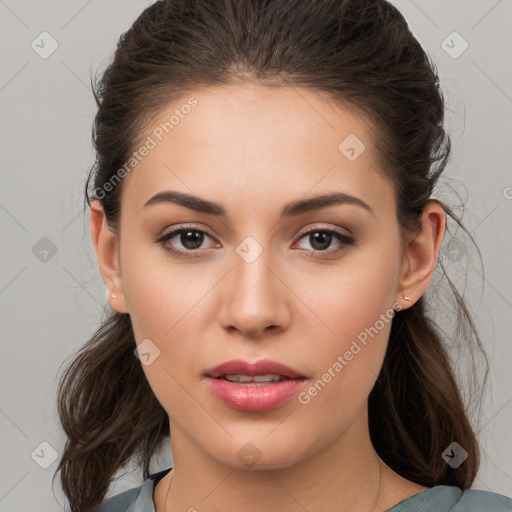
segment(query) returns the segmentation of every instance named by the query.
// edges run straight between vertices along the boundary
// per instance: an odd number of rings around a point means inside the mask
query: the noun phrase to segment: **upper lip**
[[[254,362],[250,362],[242,360],[231,360],[220,364],[206,371],[205,374],[212,378],[216,378],[227,375],[240,375],[257,376],[271,374],[283,376],[292,379],[306,377],[293,369],[281,363],[267,359],[263,359]]]

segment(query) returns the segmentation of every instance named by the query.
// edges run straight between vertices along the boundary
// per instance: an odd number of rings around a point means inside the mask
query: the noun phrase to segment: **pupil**
[[[330,245],[332,238],[332,234],[324,232],[317,232],[309,236],[311,245],[314,249],[323,250],[327,249]]]
[[[181,238],[181,243],[186,247],[190,249],[194,249],[199,247],[201,245],[202,241],[203,234],[196,231],[190,230],[192,231],[187,231],[182,233]]]

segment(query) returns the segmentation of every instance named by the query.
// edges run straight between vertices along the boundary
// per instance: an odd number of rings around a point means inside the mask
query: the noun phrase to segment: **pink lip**
[[[210,391],[220,400],[225,404],[232,408],[248,412],[261,412],[271,410],[279,406],[296,394],[304,384],[305,379],[288,379],[283,381],[260,386],[250,386],[233,383],[226,380],[207,377],[207,381]]]
[[[217,378],[226,375],[240,374],[250,376],[272,374],[280,375],[292,379],[304,378],[305,377],[293,369],[281,363],[267,359],[263,359],[252,363],[241,360],[233,360],[225,362],[205,372],[206,375],[213,378]]]
[[[210,391],[221,401],[232,408],[248,412],[259,412],[271,410],[284,403],[300,390],[307,378],[286,365],[270,360],[262,360],[251,363],[240,360],[233,360],[221,364],[209,370],[205,374]],[[220,376],[238,374],[253,376],[258,375],[274,374],[286,377],[284,381],[255,386],[233,383],[218,377]]]

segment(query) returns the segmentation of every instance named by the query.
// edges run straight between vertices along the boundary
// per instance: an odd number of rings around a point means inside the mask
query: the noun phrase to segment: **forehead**
[[[166,189],[180,190],[207,198],[212,197],[227,203],[236,198],[248,201],[269,204],[282,198],[295,198],[306,194],[324,192],[332,189],[366,197],[366,201],[393,202],[392,187],[379,168],[370,121],[356,109],[333,102],[327,94],[311,89],[292,87],[277,88],[244,84],[196,90],[164,107],[145,128],[141,140],[150,148],[126,177],[123,189],[123,208],[140,209],[151,195]]]

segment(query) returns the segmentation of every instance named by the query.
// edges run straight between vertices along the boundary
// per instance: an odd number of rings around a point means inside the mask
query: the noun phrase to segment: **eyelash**
[[[200,229],[194,225],[184,225],[167,233],[161,237],[156,238],[154,242],[160,244],[165,251],[175,256],[185,258],[190,258],[197,257],[196,253],[202,250],[201,249],[189,250],[184,251],[175,249],[165,244],[165,242],[184,232],[192,231],[206,235],[211,238],[213,238],[207,231]],[[341,248],[333,250],[303,250],[309,253],[338,253],[344,251],[347,246],[355,244],[355,240],[350,236],[335,229],[329,228],[314,227],[314,228],[302,233],[299,237],[299,241],[306,236],[315,233],[326,233],[331,235],[335,235],[337,240],[342,244]]]

